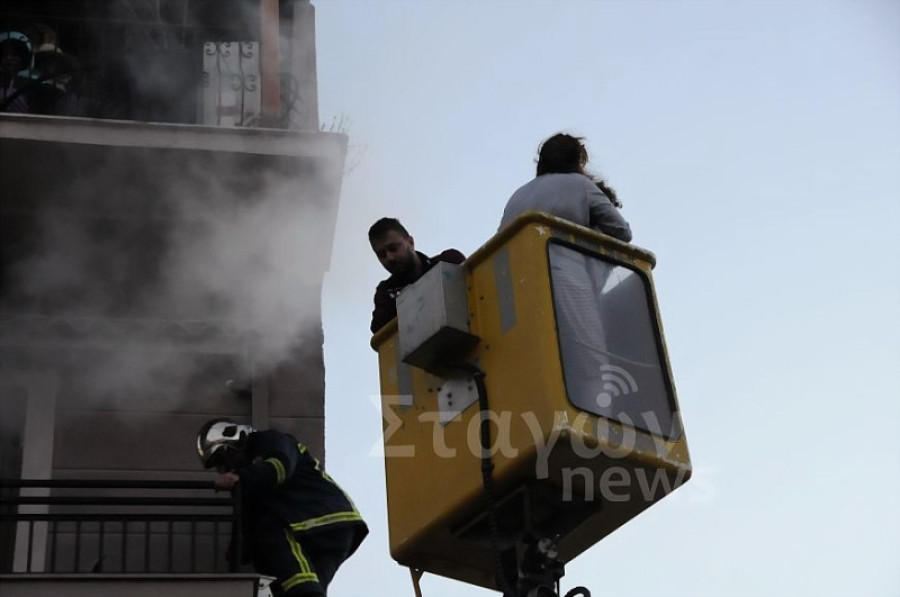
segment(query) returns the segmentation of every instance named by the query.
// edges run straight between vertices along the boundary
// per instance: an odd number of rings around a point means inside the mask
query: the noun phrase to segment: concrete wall
[[[25,400],[28,417],[11,417],[0,438],[21,442],[23,477],[155,479],[212,479],[201,467],[194,448],[196,430],[210,417],[225,416],[291,432],[324,459],[324,371],[320,296],[322,280],[330,257],[344,147],[328,135],[296,134],[293,145],[283,132],[233,131],[229,133],[139,125],[123,131],[123,124],[17,117],[3,132],[26,130],[31,138],[0,137],[0,188],[11,190],[0,195],[0,405]],[[252,399],[227,391],[225,381],[252,379]],[[65,128],[76,124],[95,137],[84,143]],[[273,149],[297,149],[301,155],[263,153]],[[24,422],[42,412],[41,425]]]

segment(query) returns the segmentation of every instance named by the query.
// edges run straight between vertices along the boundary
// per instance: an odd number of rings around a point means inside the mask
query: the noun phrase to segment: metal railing
[[[0,484],[0,573],[210,573],[233,572],[240,566],[241,534],[240,496],[215,495],[211,483],[195,481],[78,480],[37,480],[1,479]]]
[[[221,11],[234,17],[224,22],[208,22],[209,13],[166,15],[143,11],[134,0],[119,3],[123,8],[133,4],[133,9],[111,13],[106,3],[85,3],[79,14],[73,10],[53,10],[49,4],[40,10],[32,9],[26,1],[17,0],[8,8],[0,9],[0,43],[22,44],[15,40],[28,39],[30,54],[12,79],[5,73],[0,96],[0,112],[18,112],[159,122],[232,126],[259,126],[261,118],[262,55],[258,12],[240,12],[241,2],[223,2]],[[281,82],[281,114],[266,125],[289,128],[303,98],[294,75],[268,64]]]

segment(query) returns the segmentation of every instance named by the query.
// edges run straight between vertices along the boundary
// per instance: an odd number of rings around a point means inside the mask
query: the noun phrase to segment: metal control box
[[[465,266],[443,262],[438,262],[416,282],[404,288],[396,299],[400,353],[403,362],[427,370],[439,371],[456,361],[461,361],[468,349],[477,344],[478,338],[469,332],[469,310],[467,298],[466,281],[467,270]]]

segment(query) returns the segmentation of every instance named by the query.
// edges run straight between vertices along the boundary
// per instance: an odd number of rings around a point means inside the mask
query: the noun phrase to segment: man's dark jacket
[[[433,257],[429,257],[418,251],[416,253],[423,264],[423,270],[421,276],[416,276],[414,272],[406,275],[393,275],[387,279],[380,282],[376,289],[374,297],[374,307],[370,329],[373,334],[397,316],[396,303],[396,298],[402,289],[416,281],[438,262],[445,262],[455,264],[460,264],[465,260],[465,256],[457,250],[449,249]]]

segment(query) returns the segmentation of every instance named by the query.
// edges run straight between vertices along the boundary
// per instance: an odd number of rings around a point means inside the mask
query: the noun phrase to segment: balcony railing
[[[211,573],[236,572],[240,563],[241,529],[239,498],[214,493],[211,483],[192,481],[58,480],[6,480],[0,480],[0,573]]]
[[[309,129],[308,123],[297,122],[305,112],[301,104],[311,101],[296,75],[289,71],[290,29],[281,22],[281,57],[262,52],[263,38],[279,40],[279,22],[276,16],[274,28],[263,32],[261,6],[225,0],[218,2],[187,1],[150,3],[130,0],[113,3],[54,3],[43,0],[8,0],[0,11],[0,42],[5,52],[20,56],[15,72],[3,72],[0,90],[0,111],[160,122],[233,126],[267,126],[279,128]],[[262,115],[263,93],[275,94],[277,113]]]

